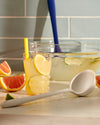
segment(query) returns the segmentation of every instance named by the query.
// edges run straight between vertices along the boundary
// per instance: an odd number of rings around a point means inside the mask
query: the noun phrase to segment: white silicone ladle
[[[14,99],[3,102],[1,105],[3,108],[9,107],[13,107],[19,105],[32,101],[43,98],[55,95],[62,93],[69,92],[71,92],[79,96],[85,96],[92,92],[95,87],[96,81],[95,76],[95,72],[94,72],[91,70],[85,70],[81,72],[76,75],[72,80],[70,84],[70,88],[68,89],[64,89],[53,92],[51,92],[47,93],[34,96],[29,96],[27,97]]]

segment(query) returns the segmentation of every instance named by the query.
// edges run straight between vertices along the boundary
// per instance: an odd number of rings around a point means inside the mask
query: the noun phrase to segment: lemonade
[[[34,55],[35,53],[35,57],[38,54],[43,55],[43,56],[42,58],[37,58],[38,56],[36,58],[33,56],[31,56],[35,58],[29,58],[28,60],[24,60],[25,73],[26,75],[28,85],[27,86],[27,92],[30,93],[30,90],[32,94],[34,88],[34,92],[36,90],[35,94],[39,93],[37,91],[39,90],[40,92],[40,89],[35,86],[36,88],[33,87],[36,81],[37,84],[37,80],[38,78],[39,84],[38,83],[37,86],[40,84],[41,87],[42,81],[45,81],[47,84],[46,84],[43,82],[43,86],[47,85],[48,87],[48,83],[47,81],[50,79],[50,81],[59,82],[61,83],[64,82],[71,81],[74,76],[81,71],[88,69],[90,69],[96,72],[96,73],[99,71],[100,67],[100,46],[99,48],[100,43],[94,44],[96,43],[92,43],[84,44],[82,47],[81,44],[78,42],[74,41],[74,42],[69,41],[65,41],[64,44],[62,40],[59,45],[59,46],[61,50],[60,52],[55,52],[55,46],[57,46],[56,44],[48,42],[46,43],[42,42],[41,44],[38,40],[38,42],[32,42],[30,45],[30,50],[33,54]],[[41,65],[41,61],[45,60],[49,57],[44,55],[48,55],[50,53],[52,62],[51,61],[49,62],[46,61],[46,65],[45,63]],[[43,93],[44,91],[42,88],[40,93]],[[48,90],[46,86],[45,92]],[[48,75],[50,72],[50,76]],[[47,70],[48,68],[49,70],[49,71]],[[51,66],[51,71],[50,69]],[[29,79],[32,78],[31,80]],[[34,75],[34,79],[33,77]],[[71,82],[67,82],[69,83]],[[32,83],[34,84],[31,84]]]
[[[57,54],[57,56],[53,55],[52,58],[52,66],[50,76],[51,74],[51,80],[60,81],[71,81],[72,78],[79,72],[83,70],[90,69],[96,72],[100,69],[100,57],[98,55],[100,54],[96,52],[92,53],[94,52],[90,52],[88,53],[67,53]]]
[[[49,91],[49,81],[50,75],[49,77],[51,66],[51,61],[50,56],[46,57],[45,56],[45,55],[41,54],[38,54],[34,55],[35,56],[28,58],[30,59],[24,59],[24,66],[26,81],[26,90],[29,95],[35,95],[45,93]],[[47,55],[49,54],[45,54]]]

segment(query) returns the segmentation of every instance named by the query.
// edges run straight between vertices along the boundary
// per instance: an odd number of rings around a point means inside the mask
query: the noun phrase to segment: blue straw
[[[48,6],[50,14],[50,15],[52,26],[53,33],[55,46],[55,52],[61,52],[61,50],[59,46],[58,35],[57,30],[56,17],[56,13],[55,4],[55,0],[48,0]]]

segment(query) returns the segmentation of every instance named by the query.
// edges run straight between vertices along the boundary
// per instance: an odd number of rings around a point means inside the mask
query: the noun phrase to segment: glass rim
[[[100,45],[100,41],[95,42],[91,41],[93,42],[90,41],[85,43],[82,42],[82,43],[78,41],[67,41],[63,43],[63,41],[61,42],[58,43],[60,44],[56,44],[52,42],[47,42],[49,43],[45,42],[42,41],[43,42],[39,41],[32,41],[28,43],[31,44],[35,44],[36,43],[38,45],[62,45],[60,46],[67,45]]]
[[[38,45],[62,45],[60,46],[65,45],[81,45],[81,43],[66,43],[68,42],[64,43],[55,44],[53,43],[41,43],[43,42],[39,43],[38,41],[34,41],[29,43],[30,44],[35,44],[36,43]]]

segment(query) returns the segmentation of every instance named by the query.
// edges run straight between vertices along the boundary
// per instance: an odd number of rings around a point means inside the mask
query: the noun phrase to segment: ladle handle
[[[57,30],[56,17],[56,13],[55,4],[55,0],[48,0],[48,6],[50,14],[52,26],[54,39],[55,44],[58,44],[58,35]]]
[[[70,89],[61,89],[63,90],[59,90],[55,92],[51,92],[47,93],[34,96],[29,96],[27,97],[14,99],[6,101],[1,104],[1,107],[5,108],[10,107],[18,106],[19,105],[32,101],[43,98],[55,95],[66,92],[71,91]]]
[[[60,54],[61,50],[61,49],[59,45],[58,35],[57,28],[56,15],[55,1],[56,0],[48,0],[48,6],[51,20],[52,27],[54,40],[55,46],[55,51],[53,52],[59,52]]]

